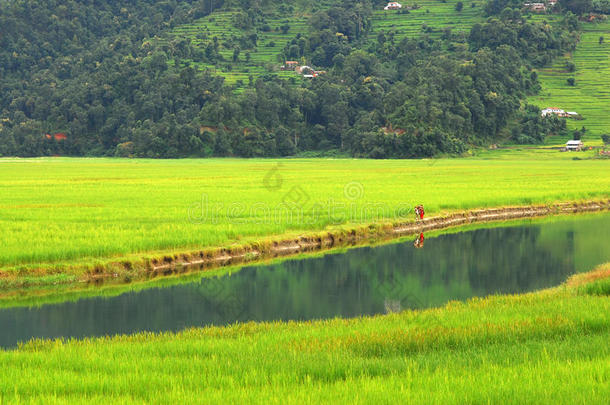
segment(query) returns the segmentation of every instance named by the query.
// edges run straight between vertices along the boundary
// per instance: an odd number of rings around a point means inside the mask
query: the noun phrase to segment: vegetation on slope
[[[585,120],[568,120],[568,128],[575,130],[580,130],[585,126],[586,132],[582,134],[584,139],[590,140],[599,139],[599,135],[610,134],[610,116],[607,109],[610,104],[610,92],[609,81],[605,79],[610,77],[610,20],[606,21],[582,24],[582,32],[580,36],[579,44],[573,52],[567,53],[562,57],[557,59],[552,65],[538,70],[538,75],[543,90],[537,95],[532,97],[528,100],[544,107],[555,106],[570,111],[578,112]],[[558,138],[552,137],[547,141],[559,143],[565,142],[565,138]],[[575,83],[572,87],[567,81],[571,78],[575,78]]]
[[[422,26],[422,36],[416,38],[375,28],[382,3],[329,1],[291,5],[280,2],[184,2],[165,7],[162,3],[133,3],[133,8],[118,8],[113,2],[95,14],[100,24],[81,24],[78,16],[86,12],[89,3],[74,2],[75,13],[62,12],[53,2],[3,2],[2,72],[5,86],[1,100],[0,155],[82,154],[151,157],[216,156],[285,156],[304,151],[337,149],[353,155],[367,157],[408,157],[463,152],[470,144],[485,144],[496,138],[512,122],[511,134],[523,140],[538,141],[548,133],[561,131],[561,123],[543,119],[520,105],[525,98],[538,90],[537,78],[531,74],[531,66],[548,62],[558,53],[572,49],[575,41],[562,26],[550,27],[523,19],[518,11],[503,14],[468,35],[461,29],[451,30]],[[234,77],[231,81],[241,86],[241,93],[224,83],[224,70],[260,72],[272,55],[258,50],[276,40],[285,40],[279,59],[294,58],[329,72],[306,83],[288,75],[260,74]],[[63,27],[55,31],[34,30],[36,35],[25,35],[32,18],[30,8],[47,17],[42,25]],[[399,14],[407,21],[416,21],[422,10]],[[103,22],[115,14],[121,15],[106,33]],[[232,25],[220,34],[217,20]],[[454,12],[474,18],[472,9]],[[493,27],[502,26],[501,36]],[[211,8],[221,10],[207,16]]]

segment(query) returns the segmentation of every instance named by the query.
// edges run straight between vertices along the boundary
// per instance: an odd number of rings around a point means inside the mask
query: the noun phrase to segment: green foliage
[[[319,8],[311,6],[228,2],[223,9],[208,16],[204,14],[223,6],[222,2],[192,1],[189,8],[184,2],[165,9],[160,3],[141,0],[125,10],[113,6],[95,11],[100,24],[85,25],[57,37],[71,36],[73,42],[47,41],[48,32],[40,29],[29,48],[19,41],[26,34],[28,18],[22,2],[2,3],[4,25],[13,27],[11,18],[21,22],[2,40],[7,43],[0,52],[0,67],[5,73],[7,88],[0,97],[1,137],[8,139],[0,148],[1,155],[90,155],[123,156],[126,152],[118,146],[130,142],[129,156],[158,158],[196,156],[284,156],[309,150],[339,149],[356,156],[399,158],[463,152],[472,144],[482,144],[496,137],[519,112],[520,101],[539,88],[527,65],[541,65],[573,46],[572,36],[539,23],[522,21],[519,13],[503,13],[498,20],[475,25],[467,37],[462,30],[438,30],[436,25],[427,25],[421,38],[398,37],[395,31],[372,33],[380,12],[369,2],[322,2]],[[277,64],[286,59],[300,60],[328,73],[302,83],[292,71],[276,72]],[[286,13],[312,12],[306,24],[277,16],[280,8]],[[53,16],[53,3],[45,2],[38,8]],[[77,3],[76,10],[86,15],[89,3]],[[59,24],[67,25],[70,16],[58,13]],[[215,137],[203,137],[204,128],[211,128]],[[66,133],[66,140],[54,138],[55,133]],[[54,51],[44,58],[44,46]],[[383,128],[398,128],[397,136]],[[120,24],[109,22],[116,13]],[[272,38],[285,41],[282,49]],[[452,11],[454,5],[442,5]],[[111,24],[105,32],[103,23]]]
[[[553,115],[542,117],[538,106],[526,105],[517,124],[511,130],[511,137],[516,143],[523,144],[539,144],[544,142],[545,138],[548,134],[552,134],[556,135],[565,133],[566,125],[566,121]]]
[[[610,75],[610,43],[605,42],[600,46],[598,42],[600,35],[610,33],[610,20],[600,22],[582,24],[579,43],[574,52],[557,58],[555,63],[538,70],[538,75],[542,88],[540,94],[530,96],[527,101],[542,108],[551,107],[558,107],[568,111],[574,111],[580,114],[586,122],[589,134],[596,136],[584,139],[587,145],[599,140],[599,136],[608,132],[610,125],[610,116],[607,111],[610,103],[610,81],[601,79]],[[573,119],[567,119],[567,128],[573,130],[581,127],[583,122]],[[540,19],[548,20],[551,25],[562,24],[561,18],[546,15]],[[566,137],[559,138],[551,137],[548,141],[562,144],[568,141]],[[575,72],[567,72],[566,65],[569,61],[576,66]],[[577,86],[567,86],[567,80],[570,76],[574,78]]]
[[[593,0],[559,0],[559,5],[563,8],[572,12],[576,14],[583,14],[592,11],[593,7]]]

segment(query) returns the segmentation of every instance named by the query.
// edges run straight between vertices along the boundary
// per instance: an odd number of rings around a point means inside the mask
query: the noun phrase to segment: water
[[[81,337],[134,333],[140,331],[175,331],[194,326],[222,325],[239,321],[303,320],[378,314],[410,308],[422,308],[441,305],[450,300],[460,300],[497,293],[522,293],[560,284],[574,273],[590,270],[598,264],[610,261],[610,214],[599,214],[538,221],[528,221],[505,227],[472,230],[426,238],[423,247],[417,249],[412,241],[373,247],[356,248],[342,253],[290,260],[268,265],[248,266],[232,274],[174,286],[141,290],[110,297],[83,298],[78,301],[32,307],[0,308],[0,347],[13,347],[19,342],[34,338]]]

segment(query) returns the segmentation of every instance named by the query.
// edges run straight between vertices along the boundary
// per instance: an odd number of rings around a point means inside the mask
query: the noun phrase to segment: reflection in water
[[[424,246],[424,233],[420,233],[420,235],[414,240],[413,244],[415,248],[423,248]]]
[[[411,242],[353,249],[345,253],[291,260],[264,266],[249,266],[237,273],[219,278],[204,278],[198,282],[163,288],[155,288],[108,298],[87,298],[77,301],[32,308],[15,308],[0,310],[0,346],[9,347],[33,337],[81,337],[131,333],[139,331],[180,330],[190,326],[221,325],[237,321],[300,320],[338,317],[350,317],[442,305],[450,300],[460,300],[497,293],[521,293],[560,284],[571,274],[591,269],[595,265],[610,260],[610,252],[605,248],[609,239],[610,215],[596,215],[500,228],[481,229],[429,238],[424,249],[424,234]]]

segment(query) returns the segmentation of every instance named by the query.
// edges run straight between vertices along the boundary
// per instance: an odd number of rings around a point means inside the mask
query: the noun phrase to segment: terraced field
[[[232,38],[238,38],[248,32],[235,27],[233,18],[238,13],[237,9],[228,11],[216,12],[193,23],[179,26],[169,33],[167,37],[160,40],[161,43],[166,43],[175,38],[188,38],[191,42],[202,49],[216,37],[220,43],[219,52],[225,60],[214,64],[210,64],[188,60],[191,65],[201,69],[208,69],[223,76],[228,84],[237,84],[237,87],[241,87],[240,82],[247,83],[250,76],[256,77],[264,74],[273,72],[281,76],[299,78],[295,73],[279,71],[281,63],[278,59],[279,54],[288,41],[298,33],[305,33],[307,29],[307,18],[304,14],[296,15],[285,18],[267,18],[266,23],[270,28],[269,32],[258,29],[250,32],[256,32],[258,37],[257,46],[252,49],[243,49],[240,54],[238,62],[232,62],[233,48],[228,46],[226,42]],[[280,26],[287,24],[291,27],[285,34],[280,30]],[[250,53],[250,59],[246,61],[246,53]],[[230,64],[231,70],[226,69]]]
[[[588,131],[584,138],[588,143],[599,144],[600,140],[599,135],[610,133],[610,20],[602,23],[583,23],[581,39],[574,53],[557,59],[553,65],[539,71],[539,77],[543,88],[539,95],[533,97],[528,101],[543,107],[551,106],[561,108],[567,111],[576,111],[584,117],[582,121],[568,120],[568,127],[574,129],[585,126]],[[576,70],[570,73],[566,67],[567,62],[574,63]],[[566,80],[571,77],[575,78],[575,86],[569,86]],[[563,143],[565,139],[550,138],[550,142]],[[600,45],[599,40],[601,36],[606,38]]]
[[[159,39],[159,43],[167,43],[176,38],[186,38],[202,49],[217,36],[220,45],[219,52],[225,60],[215,64],[211,64],[188,60],[191,65],[201,69],[208,69],[225,77],[227,83],[236,85],[238,89],[248,82],[250,75],[254,78],[267,73],[274,73],[287,78],[292,77],[299,81],[301,77],[291,72],[284,72],[279,70],[282,61],[278,57],[285,45],[299,33],[304,34],[308,31],[307,21],[312,11],[301,8],[290,15],[280,15],[272,13],[265,19],[265,24],[269,26],[269,31],[261,30],[262,26],[257,27],[249,32],[256,32],[259,41],[254,49],[242,49],[238,62],[232,62],[233,50],[226,42],[232,38],[238,38],[248,32],[237,28],[233,22],[238,10],[227,10],[216,12],[193,23],[178,26],[164,38]],[[406,36],[414,37],[423,34],[425,26],[429,27],[427,31],[432,37],[440,36],[443,28],[450,27],[454,32],[458,31],[467,32],[471,25],[482,18],[481,2],[466,3],[461,13],[454,10],[458,0],[449,0],[444,3],[437,0],[426,0],[417,4],[421,7],[406,14],[401,14],[395,11],[377,10],[374,15],[370,39],[374,40],[379,32],[393,32],[396,39],[400,39]],[[290,28],[285,34],[280,27],[286,23]],[[323,3],[319,7],[328,7],[330,3]],[[246,60],[245,54],[250,52],[250,59]]]
[[[427,31],[432,38],[440,36],[444,28],[449,27],[454,32],[468,32],[471,26],[475,23],[483,20],[483,2],[478,1],[472,2],[464,2],[463,10],[459,13],[455,9],[458,0],[448,0],[444,2],[437,0],[425,0],[416,2],[420,8],[409,11],[409,14],[401,14],[397,11],[389,11],[379,10],[375,12],[373,19],[373,26],[371,38],[375,39],[379,32],[393,32],[396,39],[401,39],[405,37],[416,37]]]

